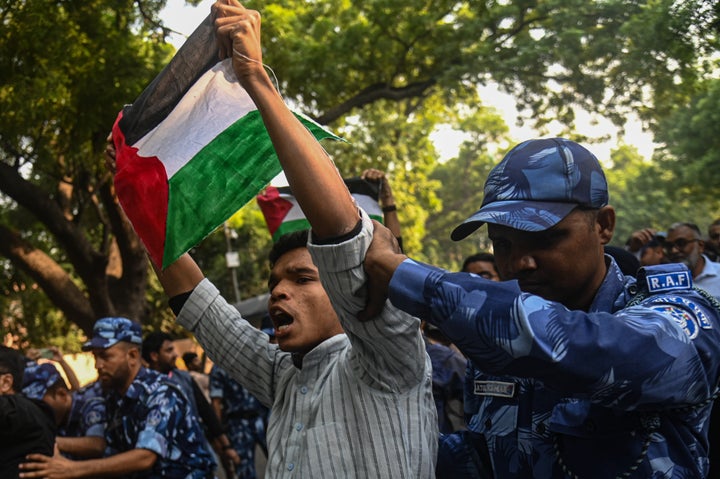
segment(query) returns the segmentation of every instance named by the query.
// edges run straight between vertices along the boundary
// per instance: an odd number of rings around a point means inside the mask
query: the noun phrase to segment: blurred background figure
[[[499,281],[500,278],[495,265],[494,255],[487,252],[482,252],[469,256],[464,260],[461,271],[475,274],[489,280],[495,281]]]
[[[240,462],[240,458],[232,447],[228,438],[225,434],[213,408],[189,373],[176,368],[177,355],[172,336],[162,331],[157,331],[146,334],[142,346],[142,354],[143,358],[150,368],[166,375],[172,381],[178,385],[188,399],[192,414],[199,419],[206,444],[215,452],[216,459],[220,459],[226,475],[231,476]]]
[[[38,453],[52,456],[55,439],[55,425],[53,412],[45,403],[27,398],[19,393],[23,381],[26,359],[21,353],[14,349],[0,345],[0,476],[4,479],[18,479],[18,465],[25,460],[28,454]]]
[[[208,402],[212,402],[209,395],[209,375],[204,372],[204,367],[203,362],[196,352],[187,352],[183,354],[182,358],[187,370],[192,378],[197,384]]]
[[[81,389],[71,392],[55,366],[51,363],[37,364],[33,363],[25,368],[22,392],[26,397],[46,403],[54,412],[55,423],[58,428],[56,442],[59,450],[65,457],[76,459],[102,457],[106,447],[105,432],[107,424],[106,402],[99,382],[94,382]]]
[[[637,257],[625,249],[613,246],[605,245],[604,247],[605,253],[613,257],[613,258],[623,274],[635,277],[640,266],[640,262]]]
[[[665,240],[665,234],[663,231],[662,233],[658,233],[639,250],[639,257],[641,266],[649,266],[661,264],[665,264],[669,262],[665,255],[663,244]]]
[[[701,288],[717,299],[720,299],[720,264],[711,261],[705,254],[705,245],[699,227],[693,223],[681,222],[672,224],[668,231],[667,237],[663,245],[666,256],[670,262],[686,264],[692,274],[694,286]]]
[[[45,348],[31,348],[26,351],[26,357],[32,361],[37,362],[42,359],[53,361],[59,365],[62,369],[68,382],[68,387],[70,391],[74,391],[80,389],[80,383],[74,371],[64,358],[63,354],[57,346],[50,346]]]
[[[714,221],[709,225],[707,235],[705,253],[712,261],[717,261],[720,257],[720,218]]]
[[[255,464],[255,449],[258,445],[267,458],[267,448],[265,432],[267,421],[268,410],[246,389],[228,375],[227,371],[214,364],[210,373],[210,394],[213,406],[217,415],[225,426],[232,446],[240,458],[240,462],[235,471],[235,477],[239,479],[255,479],[257,475]]]

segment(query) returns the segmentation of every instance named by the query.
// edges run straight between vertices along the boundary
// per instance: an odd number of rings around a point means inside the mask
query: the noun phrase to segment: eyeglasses
[[[672,252],[676,247],[680,251],[684,250],[687,246],[689,244],[699,241],[699,239],[689,239],[679,238],[674,242],[664,241],[663,246],[664,250],[668,253]]]
[[[709,238],[713,240],[719,240],[720,238],[720,233],[714,233],[709,235]]]

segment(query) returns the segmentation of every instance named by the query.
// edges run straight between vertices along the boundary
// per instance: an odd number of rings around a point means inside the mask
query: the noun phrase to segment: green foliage
[[[87,331],[96,317],[120,312],[140,320],[151,310],[145,302],[146,264],[137,240],[125,233],[111,194],[111,177],[103,158],[106,137],[121,106],[133,100],[169,59],[173,49],[162,41],[164,32],[154,19],[165,1],[129,2],[20,0],[2,2],[0,41],[0,149],[0,164],[3,168],[0,226],[3,236],[2,254],[9,260],[3,263],[11,273],[2,280],[7,295],[1,315],[26,326],[34,325],[27,338],[35,342],[36,333],[50,337],[69,334],[67,318]],[[65,318],[53,305],[63,310]]]
[[[509,147],[508,128],[500,116],[493,109],[477,106],[455,116],[453,124],[456,128],[469,134],[468,139],[462,143],[457,157],[437,166],[430,178],[443,186],[437,193],[442,203],[442,210],[430,216],[427,222],[427,234],[423,243],[425,256],[429,262],[457,272],[466,257],[482,251],[490,251],[491,247],[484,227],[458,243],[450,240],[450,233],[459,224],[479,209],[483,198],[483,186],[489,172],[500,160]]]
[[[674,171],[664,167],[662,163],[657,161],[652,162],[642,158],[634,147],[622,145],[612,152],[613,165],[605,168],[610,190],[610,202],[616,208],[617,216],[616,230],[612,243],[619,246],[623,245],[633,231],[647,227],[651,227],[659,231],[666,231],[669,225],[675,222],[692,222],[698,224],[703,231],[720,213],[718,200],[706,201],[693,194],[689,188],[684,187]],[[717,188],[710,183],[709,188]]]
[[[661,165],[675,174],[683,188],[700,201],[713,203],[715,207],[715,216],[718,216],[718,205],[720,193],[720,80],[712,80],[705,83],[702,89],[688,102],[677,107],[669,117],[660,123],[657,133],[658,140],[665,144],[665,148],[661,151],[658,159]]]
[[[229,251],[238,252],[240,265],[236,270],[238,293],[242,300],[267,292],[267,283],[269,272],[268,254],[272,245],[272,240],[261,211],[255,202],[250,202],[228,221],[228,229],[220,227],[190,252],[207,277],[214,283],[229,302],[235,302],[236,298],[231,271],[227,265],[225,253]]]
[[[626,147],[618,147],[608,168],[612,199],[619,212],[618,243],[637,227],[718,214],[717,111],[719,88],[707,78],[716,78],[718,10],[704,0],[539,0],[503,1],[411,0],[325,1],[285,0],[261,4],[265,60],[277,72],[283,94],[293,103],[345,137],[350,142],[326,145],[344,176],[357,175],[370,166],[387,172],[399,207],[406,250],[414,256],[456,270],[464,256],[489,247],[482,230],[460,244],[447,240],[450,230],[480,206],[485,175],[511,145],[500,117],[482,107],[475,88],[492,81],[519,99],[519,107],[540,128],[555,119],[565,125],[569,136],[580,139],[595,137],[594,132],[573,132],[576,108],[583,107],[623,124],[629,111],[637,112],[649,126],[658,125],[658,137],[667,146],[652,164]],[[170,58],[172,48],[162,42],[166,31],[156,18],[165,1],[0,0],[0,169],[0,241],[3,318],[14,320],[14,332],[32,324],[33,335],[78,335],[68,321],[86,330],[90,316],[117,312],[137,316],[153,327],[174,328],[154,275],[150,275],[138,239],[125,230],[111,191],[111,175],[102,158],[103,143],[121,105],[132,101]],[[248,204],[231,223],[238,236],[230,245],[240,253],[239,288],[243,299],[266,291],[268,234],[257,206]],[[231,277],[225,265],[226,238],[222,229],[212,234],[192,253],[228,299],[234,299]],[[448,125],[469,135],[457,157],[441,165],[429,136],[439,125]],[[65,273],[63,287],[51,285],[49,271]],[[75,298],[75,305],[59,305],[67,297]],[[44,258],[35,264],[25,253]]]
[[[344,177],[359,176],[365,169],[375,168],[385,172],[392,188],[402,228],[403,244],[406,252],[422,257],[422,240],[425,235],[425,222],[429,214],[437,210],[440,206],[435,193],[439,185],[427,177],[435,166],[437,155],[429,136],[437,120],[429,115],[435,111],[430,109],[408,114],[413,105],[410,101],[398,104],[381,100],[363,108],[360,125],[357,117],[351,117],[340,123],[338,131],[349,143],[329,142],[325,145]]]

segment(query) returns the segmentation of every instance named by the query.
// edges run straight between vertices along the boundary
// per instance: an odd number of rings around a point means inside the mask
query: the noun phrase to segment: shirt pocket
[[[307,454],[302,459],[304,463],[299,477],[318,478],[355,477],[355,471],[350,459],[353,455],[353,448],[345,424],[334,422],[308,428],[305,432],[305,447]],[[291,461],[290,457],[285,461]]]

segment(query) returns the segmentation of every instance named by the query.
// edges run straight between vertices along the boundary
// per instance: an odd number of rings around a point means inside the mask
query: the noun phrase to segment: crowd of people
[[[83,388],[67,387],[54,365],[40,364],[7,347],[0,350],[0,466],[14,477],[155,477],[212,478],[220,469],[229,477],[254,477],[253,452],[257,443],[267,456],[266,478],[664,478],[709,477],[714,458],[711,412],[720,378],[720,222],[711,223],[706,235],[693,223],[671,223],[663,232],[650,228],[637,229],[622,248],[609,248],[616,225],[604,172],[597,158],[582,145],[562,138],[533,139],[514,146],[486,178],[481,208],[451,231],[452,240],[461,241],[485,225],[494,250],[470,256],[456,273],[411,259],[402,251],[400,225],[391,189],[382,171],[368,170],[362,177],[380,183],[384,225],[373,220],[355,204],[339,173],[321,146],[286,106],[262,64],[260,14],[229,0],[214,5],[218,47],[257,106],[289,183],[312,228],[280,237],[270,252],[268,313],[274,328],[265,332],[248,323],[223,297],[188,254],[156,273],[181,326],[192,332],[215,365],[207,378],[192,353],[182,357],[190,373],[178,369],[171,336],[154,332],[143,338],[138,324],[126,318],[101,318],[84,348],[94,354],[99,381]]]
[[[186,352],[188,371],[176,368],[177,354],[172,336],[162,332],[152,332],[142,337],[140,325],[126,318],[99,319],[94,326],[93,336],[82,348],[93,353],[98,379],[80,388],[72,370],[56,350],[55,361],[38,362],[39,358],[30,350],[28,356],[4,346],[0,350],[0,375],[5,379],[0,417],[0,476],[4,478],[23,477],[149,477],[236,478],[251,479],[256,477],[254,452],[255,444],[265,449],[264,436],[267,410],[246,393],[243,403],[237,395],[226,398],[237,416],[258,418],[251,435],[209,402],[224,399],[223,382],[233,381],[215,377],[215,367],[208,376],[194,360],[197,356]]]

